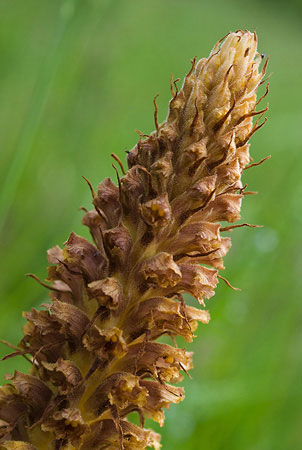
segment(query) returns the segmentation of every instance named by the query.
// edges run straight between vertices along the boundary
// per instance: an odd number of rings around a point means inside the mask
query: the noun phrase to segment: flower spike
[[[256,92],[265,75],[267,63],[259,70],[263,58],[257,51],[257,38],[255,33],[239,30],[227,35],[216,44],[208,58],[194,59],[180,90],[171,76],[171,95],[168,115],[164,123],[158,123],[156,96],[154,100],[155,131],[148,136],[139,132],[139,142],[127,155],[127,172],[117,156],[112,154],[123,174],[116,185],[107,177],[95,191],[87,179],[93,198],[94,209],[85,212],[83,224],[89,227],[94,244],[72,232],[63,249],[57,246],[48,251],[49,268],[46,284],[33,275],[29,275],[50,290],[51,302],[24,314],[27,321],[23,329],[23,337],[15,354],[26,356],[32,364],[29,376],[18,372],[6,378],[11,382],[0,389],[0,448],[8,450],[73,450],[143,450],[149,447],[160,450],[160,435],[144,427],[145,418],[151,418],[162,426],[164,422],[164,410],[184,399],[184,389],[175,386],[192,367],[192,354],[177,346],[175,336],[182,336],[188,342],[192,341],[198,322],[207,324],[210,318],[208,311],[204,309],[205,301],[213,296],[219,279],[231,286],[228,280],[217,273],[224,268],[223,259],[231,245],[230,237],[220,234],[242,226],[257,226],[244,223],[222,227],[222,222],[234,223],[240,219],[241,201],[247,193],[240,179],[244,170],[262,163],[251,163],[248,140],[262,125],[253,124],[253,116],[265,114],[267,108],[256,113]],[[197,298],[197,307],[188,306],[183,296],[186,292]],[[157,341],[161,335],[170,335],[175,345],[171,346]],[[137,412],[139,425],[132,423],[128,415]]]

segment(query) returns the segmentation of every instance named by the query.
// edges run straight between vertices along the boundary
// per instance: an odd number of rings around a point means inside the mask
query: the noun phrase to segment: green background
[[[1,239],[1,273],[0,337],[16,344],[21,337],[22,311],[47,300],[47,292],[32,280],[25,277],[25,273],[33,272],[43,279],[46,275],[46,249],[64,242],[71,230],[87,236],[87,230],[81,224],[82,212],[77,209],[83,205],[90,207],[90,193],[81,175],[88,177],[94,186],[106,176],[115,177],[110,156],[113,151],[124,161],[126,148],[130,149],[137,141],[136,128],[149,133],[153,128],[153,97],[158,92],[159,118],[164,120],[170,95],[169,85],[170,73],[182,78],[190,68],[190,58],[207,56],[215,42],[229,31],[241,28],[256,29],[259,39],[259,52],[271,55],[269,70],[273,72],[270,82],[268,123],[252,140],[251,153],[256,162],[270,153],[273,157],[261,166],[245,172],[244,179],[250,190],[259,190],[259,195],[245,198],[242,212],[243,221],[266,225],[261,229],[240,229],[233,231],[233,247],[226,259],[225,276],[243,291],[237,293],[220,283],[215,297],[208,302],[212,318],[211,323],[200,327],[197,341],[188,347],[196,353],[192,380],[185,379],[186,401],[170,409],[163,432],[163,448],[167,450],[299,450],[301,443],[299,413],[301,423],[301,380],[298,369],[301,358],[301,330],[297,324],[301,311],[301,131],[302,125],[301,102],[301,18],[300,1],[224,1],[206,2],[194,0],[86,0],[80,1],[2,0],[0,4],[0,43]],[[0,363],[1,375],[18,368],[27,370],[27,365],[20,357]],[[8,351],[1,345],[1,355]]]

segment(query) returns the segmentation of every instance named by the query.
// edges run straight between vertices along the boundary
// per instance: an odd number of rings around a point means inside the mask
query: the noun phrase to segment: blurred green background
[[[0,77],[1,200],[0,209],[1,235],[1,274],[0,337],[16,344],[21,337],[22,311],[47,300],[47,292],[32,280],[25,277],[25,273],[33,272],[43,279],[46,275],[46,249],[64,242],[72,230],[87,237],[87,230],[81,224],[80,206],[90,207],[90,193],[81,176],[85,175],[95,186],[107,175],[115,177],[109,156],[112,151],[125,160],[125,150],[136,144],[135,128],[149,133],[153,128],[153,97],[158,92],[159,118],[164,120],[170,95],[169,84],[170,73],[182,78],[190,68],[190,58],[207,56],[215,42],[229,31],[241,28],[256,29],[259,39],[259,52],[271,55],[269,70],[273,72],[270,82],[268,123],[252,140],[251,152],[256,162],[270,153],[273,159],[244,173],[244,181],[260,195],[245,198],[242,215],[244,221],[266,225],[263,229],[239,229],[233,232],[233,247],[227,258],[225,275],[234,285],[242,288],[242,292],[235,292],[220,283],[215,297],[207,303],[213,317],[209,325],[200,327],[197,341],[188,348],[195,351],[195,367],[192,380],[185,379],[186,401],[168,411],[163,434],[163,448],[167,450],[298,450],[301,446],[301,380],[298,369],[301,362],[301,328],[297,327],[301,312],[301,150],[302,134],[301,54],[302,36],[300,1],[206,2],[194,0],[86,0],[80,1],[2,0],[0,4]],[[0,363],[1,376],[15,368],[28,370],[20,357]],[[1,345],[1,356],[8,350]]]

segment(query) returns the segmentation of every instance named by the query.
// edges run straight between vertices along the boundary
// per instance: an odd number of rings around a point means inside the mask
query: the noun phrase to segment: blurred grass
[[[238,294],[221,284],[214,299],[208,302],[212,317],[211,324],[199,328],[199,338],[191,347],[195,352],[195,367],[192,380],[185,380],[187,396],[185,402],[169,410],[163,434],[164,449],[296,450],[300,448],[301,382],[298,369],[301,363],[301,332],[298,326],[301,294],[301,137],[301,45],[300,2],[223,2],[177,1],[101,0],[41,2],[37,0],[9,0],[0,3],[0,115],[2,200],[1,205],[1,281],[2,301],[0,307],[1,338],[16,343],[21,336],[21,312],[46,300],[47,295],[40,286],[24,277],[25,272],[33,272],[42,278],[46,276],[46,249],[65,240],[71,230],[87,236],[87,231],[80,225],[82,213],[77,210],[80,205],[90,206],[90,194],[81,176],[85,175],[95,185],[106,176],[114,176],[109,155],[113,151],[124,160],[124,150],[136,144],[135,127],[147,133],[153,129],[153,96],[159,92],[160,120],[164,119],[170,94],[169,83],[170,74],[183,77],[189,67],[190,58],[206,56],[215,42],[228,31],[240,28],[257,29],[260,51],[271,55],[270,70],[274,72],[270,84],[268,124],[252,140],[251,152],[256,161],[271,153],[273,158],[262,166],[248,170],[244,177],[251,190],[258,190],[261,194],[245,199],[242,215],[245,221],[266,225],[262,230],[240,229],[233,232],[233,247],[227,258],[225,276],[244,290]],[[1,374],[28,367],[20,358],[1,363]]]

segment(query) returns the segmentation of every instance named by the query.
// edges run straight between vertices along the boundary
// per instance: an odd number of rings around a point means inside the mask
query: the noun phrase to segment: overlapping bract
[[[94,244],[72,232],[62,251],[58,246],[48,251],[50,265],[48,278],[52,302],[39,311],[33,309],[24,315],[27,320],[19,353],[29,355],[32,366],[30,376],[17,372],[8,378],[12,383],[0,388],[0,423],[2,435],[1,449],[77,449],[140,450],[150,446],[159,450],[159,435],[144,428],[144,417],[151,418],[163,425],[164,419],[163,409],[184,399],[183,388],[174,386],[192,366],[192,355],[184,349],[157,342],[157,338],[165,334],[174,337],[180,335],[190,343],[198,322],[207,323],[210,317],[206,310],[185,305],[182,293],[191,293],[201,305],[214,294],[218,270],[223,269],[223,258],[231,245],[229,237],[221,237],[221,222],[236,222],[240,217],[241,201],[245,193],[241,181],[242,171],[250,161],[248,139],[260,126],[252,124],[256,103],[256,89],[262,81],[267,65],[259,72],[262,57],[256,52],[257,40],[254,33],[239,31],[229,35],[215,46],[208,59],[194,60],[180,92],[171,82],[172,97],[166,122],[158,126],[156,115],[156,131],[148,136],[141,136],[137,145],[128,155],[128,172],[115,184],[108,178],[102,182],[93,197],[94,209],[85,214],[83,221],[90,229]],[[135,425],[128,420],[129,413],[137,412],[140,425]]]

